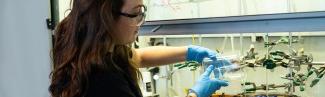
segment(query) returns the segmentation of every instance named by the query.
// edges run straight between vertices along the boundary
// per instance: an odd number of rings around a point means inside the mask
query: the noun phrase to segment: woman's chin
[[[124,42],[124,44],[130,44],[135,42],[136,38],[135,36],[134,38],[133,38],[128,41]]]

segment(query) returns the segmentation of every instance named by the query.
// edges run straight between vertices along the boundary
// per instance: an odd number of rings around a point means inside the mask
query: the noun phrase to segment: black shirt
[[[92,72],[89,79],[89,86],[87,90],[86,95],[85,97],[142,97],[141,91],[138,86],[136,82],[137,81],[132,80],[132,78],[127,73],[120,71],[100,71],[92,70]]]

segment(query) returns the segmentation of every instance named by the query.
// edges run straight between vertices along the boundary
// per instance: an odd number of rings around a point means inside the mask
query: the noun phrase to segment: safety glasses
[[[132,25],[130,26],[141,26],[145,21],[146,14],[147,8],[145,6],[141,6],[140,9],[140,13],[138,14],[132,14],[120,12],[118,12],[118,14],[129,18],[134,22],[130,24]]]

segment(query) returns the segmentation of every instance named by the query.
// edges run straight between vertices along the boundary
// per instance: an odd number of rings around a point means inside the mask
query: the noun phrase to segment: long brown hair
[[[133,80],[136,82],[138,81],[140,74],[134,62],[130,60],[132,56],[132,51],[130,47],[126,45],[118,45],[114,44],[116,39],[112,35],[113,30],[114,32],[115,25],[119,18],[119,15],[114,13],[120,11],[124,3],[124,0],[73,0],[71,12],[69,14],[65,19],[60,22],[56,28],[54,36],[54,46],[52,52],[53,65],[53,69],[51,73],[51,84],[49,88],[52,97],[80,97],[84,96],[87,90],[88,82],[88,77],[92,69],[90,68],[95,67],[100,68],[104,70],[109,70],[114,69],[121,70],[121,65],[125,65]],[[112,49],[113,47],[113,51],[109,51]]]

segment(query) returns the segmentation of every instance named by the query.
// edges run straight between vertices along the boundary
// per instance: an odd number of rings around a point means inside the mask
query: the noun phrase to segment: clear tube
[[[214,70],[214,74],[215,78],[218,78],[224,80],[240,80],[244,77],[244,73],[241,70],[241,68],[239,64],[238,63],[239,57],[238,57],[235,55],[232,56],[218,56],[216,61],[214,61],[209,58],[204,58],[202,62],[203,62],[204,72],[208,66],[212,64],[215,64],[216,66]]]

